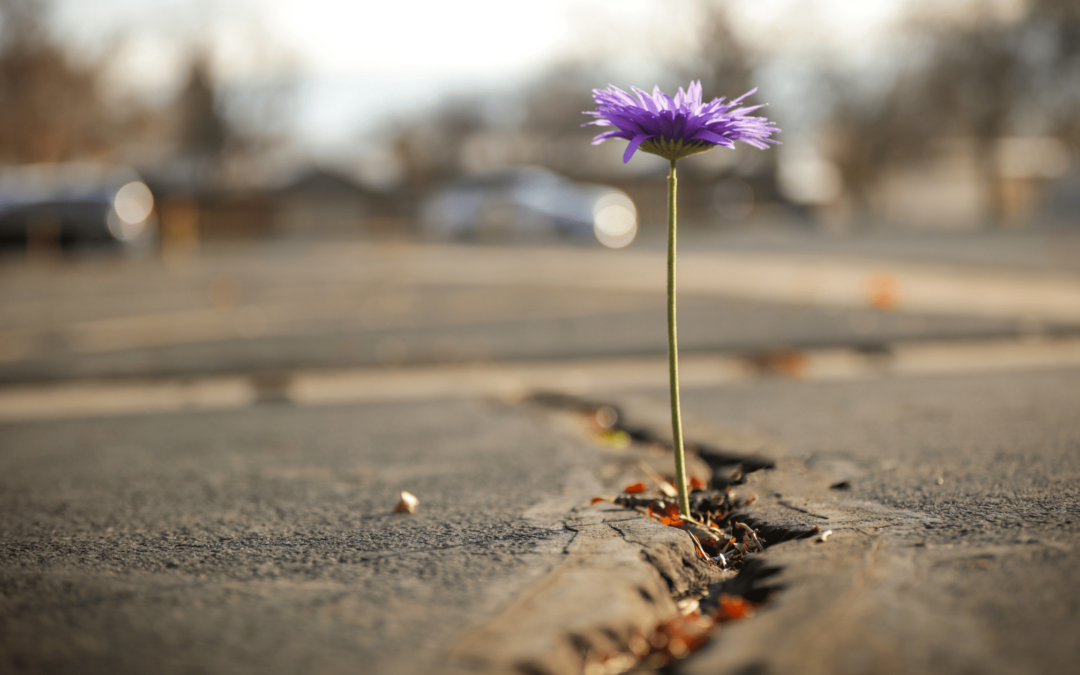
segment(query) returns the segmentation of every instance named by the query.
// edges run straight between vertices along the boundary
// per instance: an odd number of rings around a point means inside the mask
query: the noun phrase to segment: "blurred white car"
[[[573,182],[549,170],[538,167],[516,167],[484,175],[452,181],[437,188],[421,205],[421,220],[424,232],[428,237],[442,240],[526,242],[565,238],[589,239],[617,249],[634,240],[637,229],[635,205],[625,193],[609,186]]]
[[[66,246],[99,243],[135,244],[153,236],[156,226],[152,193],[136,172],[128,167],[86,163],[35,164],[0,168],[0,241],[9,244],[25,243],[32,237],[41,236],[53,239]]]

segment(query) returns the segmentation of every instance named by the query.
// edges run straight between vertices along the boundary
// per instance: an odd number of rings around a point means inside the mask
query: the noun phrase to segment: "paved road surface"
[[[1080,568],[1075,561],[1080,548],[1080,368],[804,384],[780,381],[689,392],[683,401],[687,414],[723,427],[750,430],[779,442],[787,450],[776,476],[755,475],[752,485],[763,494],[782,493],[791,505],[827,518],[786,511],[836,534],[828,544],[801,543],[771,559],[792,571],[762,582],[799,590],[778,601],[774,615],[718,641],[684,672],[697,674],[742,672],[735,665],[762,664],[761,672],[850,673],[1080,673]]]
[[[587,443],[516,400],[532,386],[587,393],[652,419],[664,419],[662,286],[611,251],[461,251],[440,259],[430,248],[271,248],[211,254],[183,269],[140,264],[1,269],[0,401],[29,400],[25,381],[51,381],[28,408],[7,407],[0,430],[0,663],[14,672],[426,672],[471,625],[488,620],[559,561],[569,538],[560,514],[594,494],[599,463]],[[902,271],[881,283],[874,263],[803,267],[775,282],[747,286],[739,275],[712,276],[708,264],[722,255],[689,262],[681,318],[687,382],[698,368],[708,373],[685,391],[685,413],[723,438],[765,438],[782,457],[777,471],[754,474],[750,487],[761,491],[761,518],[819,520],[837,531],[830,544],[797,543],[765,553],[785,588],[766,609],[681,666],[685,672],[1030,672],[1075,672],[1080,581],[1077,577],[1080,377],[1073,343],[1022,342],[1049,330],[1073,331],[1070,272],[1031,276],[1006,303],[987,303],[1016,271]],[[447,371],[426,364],[488,360],[461,389],[447,388]],[[389,514],[399,489],[415,491],[423,503],[415,517]],[[77,385],[70,378],[112,375],[174,376]],[[98,417],[83,418],[87,407],[45,408],[80,396],[99,405]],[[839,353],[784,354],[782,345],[842,347]],[[580,256],[598,261],[589,277],[565,278]],[[204,382],[195,374],[253,371],[255,376]],[[291,371],[298,366],[355,367],[338,375]],[[758,259],[771,270],[793,270],[786,254]],[[936,308],[912,280],[946,292]],[[754,360],[728,358],[741,351],[772,352]],[[1005,342],[967,348],[958,338]],[[898,344],[945,339],[942,348]],[[641,363],[597,357],[642,356]],[[809,296],[804,282],[822,282]]]
[[[287,370],[296,368],[499,360],[664,355],[666,348],[663,253],[585,249],[517,249],[349,244],[270,245],[211,251],[184,267],[170,268],[153,261],[88,261],[68,266],[11,264],[0,269],[0,381]],[[1080,323],[1080,281],[1070,276],[1035,278],[1010,272],[995,273],[892,268],[873,262],[781,255],[706,253],[684,255],[680,268],[680,344],[683,352],[739,352],[854,344],[877,346],[890,341],[1025,335],[1076,330]]]
[[[544,511],[542,504],[560,496],[586,501],[595,491],[579,474],[591,461],[581,441],[551,427],[534,411],[476,399],[307,409],[270,403],[239,411],[190,413],[0,425],[0,671],[44,673],[354,673],[387,674],[430,672],[440,652],[471,625],[487,617],[554,564],[570,536],[559,518]],[[416,515],[392,514],[400,489],[414,492],[422,502]]]

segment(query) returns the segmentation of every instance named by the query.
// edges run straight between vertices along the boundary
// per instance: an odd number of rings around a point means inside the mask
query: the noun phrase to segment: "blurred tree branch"
[[[1075,152],[1080,144],[1080,35],[1080,6],[1070,0],[1036,0],[1022,19],[1008,24],[985,17],[966,25],[939,28],[929,24],[915,27],[930,38],[928,57],[913,64],[899,76],[883,97],[861,95],[836,75],[827,78],[835,101],[830,127],[831,153],[858,208],[866,209],[869,190],[889,167],[920,162],[932,156],[936,142],[945,137],[968,138],[974,142],[974,153],[988,200],[988,219],[993,223],[1003,216],[1002,186],[995,155],[997,141],[1007,135],[1052,135],[1069,143]]]
[[[2,25],[0,38],[0,161],[17,163],[62,161],[97,155],[110,149],[117,130],[100,98],[96,70],[92,67],[77,67],[51,39],[45,23],[47,6],[39,0],[0,0],[0,18]]]

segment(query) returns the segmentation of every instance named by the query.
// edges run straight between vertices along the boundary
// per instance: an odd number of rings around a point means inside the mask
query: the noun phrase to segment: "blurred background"
[[[590,90],[608,86],[674,89],[700,78],[707,98],[749,91],[782,130],[777,149],[716,149],[680,163],[680,221],[683,251],[751,259],[766,280],[815,260],[825,275],[848,271],[848,294],[808,297],[803,281],[769,293],[716,276],[686,290],[710,320],[684,331],[688,349],[749,349],[955,335],[1025,334],[1069,329],[1076,317],[1072,278],[1080,265],[1080,6],[1069,0],[693,0],[564,0],[526,4],[493,1],[369,3],[326,0],[0,0],[0,281],[4,286],[0,373],[6,379],[389,362],[663,352],[660,285],[634,283],[636,264],[663,252],[666,162],[641,153],[624,166],[618,140],[592,147],[582,111],[593,107]],[[886,266],[901,260],[946,276],[962,268],[992,284],[1019,278],[1058,284],[1059,305],[1047,310],[1044,289],[986,310],[987,284],[943,295],[907,296],[908,278]],[[516,321],[519,325],[501,343],[484,331]],[[732,312],[769,317],[754,331]]]

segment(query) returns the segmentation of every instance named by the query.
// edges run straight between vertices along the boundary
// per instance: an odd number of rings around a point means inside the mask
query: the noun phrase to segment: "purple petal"
[[[628,162],[641,144],[643,142],[651,136],[644,134],[638,134],[630,141],[624,154],[623,160],[624,164]]]
[[[696,107],[700,107],[701,105],[702,89],[700,81],[692,81],[688,88],[688,100],[690,104]]]
[[[757,86],[746,93],[736,99],[732,103],[733,105],[738,103],[747,97],[753,94],[758,90]]]
[[[597,145],[610,138],[614,138],[618,137],[625,138],[626,136],[624,132],[618,131],[611,131],[598,134],[592,141],[591,145]]]
[[[706,130],[703,130],[698,132],[695,136],[697,140],[703,140],[718,145],[731,148],[734,148],[734,142],[730,139],[710,131]]]
[[[656,86],[651,94],[639,88],[631,87],[632,94],[611,85],[606,89],[592,91],[598,109],[583,113],[595,119],[582,126],[616,127],[595,137],[594,144],[612,138],[627,138],[630,142],[623,160],[627,162],[645,139],[659,137],[678,143],[699,142],[732,147],[737,140],[762,149],[777,142],[769,137],[779,132],[774,123],[763,117],[750,116],[762,106],[737,107],[738,104],[757,91],[755,88],[731,102],[721,97],[702,105],[702,89],[700,81],[691,81],[688,88],[679,90],[674,98],[665,94]]]
[[[637,94],[641,102],[642,106],[646,108],[650,112],[656,114],[659,110],[655,102],[648,93],[636,87],[632,87],[633,91]]]

